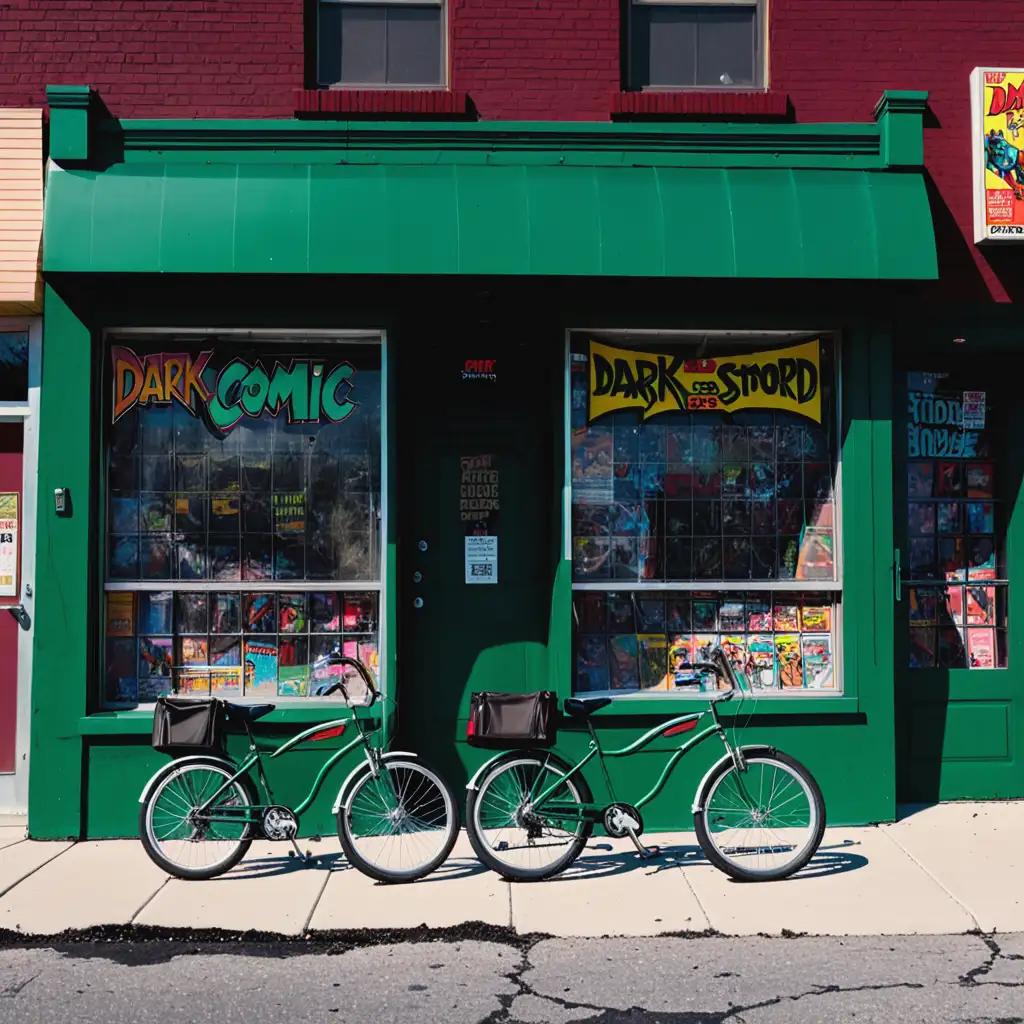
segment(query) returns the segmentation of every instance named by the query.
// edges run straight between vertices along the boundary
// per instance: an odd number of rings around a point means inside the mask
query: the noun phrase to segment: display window
[[[380,338],[255,336],[247,332],[244,341],[237,335],[113,335],[106,350],[105,485],[105,704],[145,704],[166,693],[260,698],[310,696],[311,665],[336,646],[377,669],[382,537],[381,480],[382,367]]]
[[[909,668],[939,668],[993,669],[1007,667],[1007,612],[1009,583],[1006,564],[1006,513],[999,489],[999,420],[1002,410],[990,391],[980,390],[967,372],[953,379],[948,373],[916,371],[906,374],[907,416],[907,505],[908,563],[903,575],[909,602]]]
[[[841,608],[837,355],[835,340],[829,336],[594,332],[570,332],[569,365],[568,481],[572,494],[569,542],[573,567],[576,691],[695,692],[703,684],[683,668],[719,643],[727,649],[750,689],[765,693],[840,693],[837,641]]]

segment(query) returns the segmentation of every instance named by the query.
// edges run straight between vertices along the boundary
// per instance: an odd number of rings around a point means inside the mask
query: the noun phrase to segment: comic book
[[[172,657],[172,642],[170,637],[139,637],[140,675],[151,677],[160,677],[169,679],[171,675]]]
[[[692,606],[692,622],[694,631],[716,630],[718,626],[717,615],[718,609],[717,602],[713,600],[694,600]]]
[[[831,530],[806,529],[802,536],[796,575],[798,579],[832,579],[834,575],[833,536]]]
[[[967,465],[966,473],[967,491],[968,497],[977,498],[994,498],[994,466],[990,463],[973,463]]]
[[[641,689],[668,689],[663,684],[667,676],[667,636],[663,633],[650,633],[648,634],[639,634],[637,638],[640,649]]]
[[[746,637],[747,662],[745,674],[752,688],[757,689],[777,689],[775,644],[772,634],[751,634]]]
[[[309,666],[290,666],[280,669],[277,682],[277,696],[302,697],[310,696],[310,683],[311,671]]]
[[[775,643],[780,684],[783,689],[803,687],[802,655],[799,634],[776,634]]]
[[[798,632],[800,628],[799,618],[801,609],[795,604],[776,604],[774,608],[774,627],[777,632]]]
[[[177,684],[177,694],[189,696],[208,696],[210,692],[210,674],[208,670],[200,670],[184,668],[176,669]]]
[[[996,667],[995,650],[995,631],[990,628],[979,629],[975,628],[968,631],[968,664],[971,669],[992,669]]]
[[[208,664],[208,645],[206,637],[182,637],[180,641],[181,647],[181,664],[185,666],[200,666]]]
[[[245,639],[243,651],[244,684],[246,695],[278,695],[278,649],[276,644]]]
[[[210,672],[210,686],[211,694],[216,697],[228,697],[241,695],[241,679],[242,673],[240,668],[227,668],[223,667]]]
[[[721,605],[719,611],[719,627],[724,632],[741,632],[746,630],[746,619],[743,601],[725,600]]]
[[[831,633],[831,608],[826,605],[805,605],[801,610],[801,632]]]
[[[135,635],[135,594],[131,592],[111,592],[106,595],[107,604],[106,633],[107,637],[131,637]]]
[[[640,685],[637,638],[635,634],[614,636],[609,639],[609,684],[611,689],[638,689]]]
[[[995,609],[996,593],[995,588],[971,586],[967,588],[966,615],[966,624],[971,625],[995,625]]]
[[[699,691],[700,687],[699,677],[692,670],[682,667],[693,663],[693,638],[689,635],[675,635],[669,638],[668,653],[668,671],[666,675],[666,688]]]
[[[721,645],[731,665],[738,676],[745,677],[747,656],[746,647],[746,637],[738,634],[722,635]],[[719,680],[719,688],[728,689],[730,685],[727,680]]]
[[[773,629],[771,604],[766,600],[757,598],[746,601],[747,630],[751,632],[769,632]]]
[[[801,639],[801,650],[803,662],[803,678],[804,686],[809,689],[835,689],[835,681],[832,650],[832,639],[830,634],[804,634]]]
[[[604,691],[609,689],[609,678],[608,655],[605,635],[584,635],[579,638],[577,652],[576,690],[580,692],[595,691]]]
[[[705,663],[711,661],[711,655],[718,642],[718,636],[714,634],[695,634],[693,638],[693,657],[694,663]],[[700,689],[705,692],[715,690],[720,686],[717,676],[713,673],[700,675]]]

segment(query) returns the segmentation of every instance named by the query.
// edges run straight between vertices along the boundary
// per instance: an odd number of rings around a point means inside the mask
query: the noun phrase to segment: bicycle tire
[[[445,779],[425,761],[417,755],[396,754],[384,755],[382,762],[383,768],[406,766],[423,773],[442,793],[445,800],[448,819],[447,826],[447,836],[438,853],[425,864],[409,871],[386,870],[367,860],[357,849],[351,832],[350,807],[361,789],[373,775],[369,765],[365,765],[346,787],[337,814],[337,829],[343,850],[348,861],[361,872],[377,881],[394,884],[412,882],[429,875],[446,861],[457,839],[459,828],[459,811],[455,793]]]
[[[743,750],[744,758],[754,763],[781,764],[801,778],[811,795],[817,814],[817,822],[813,840],[804,853],[792,862],[774,870],[756,872],[745,870],[722,856],[711,839],[706,823],[707,803],[719,779],[735,769],[732,758],[724,759],[708,777],[698,797],[698,805],[701,809],[694,814],[696,837],[705,855],[714,866],[737,881],[746,882],[777,881],[792,876],[808,864],[819,848],[826,825],[826,808],[819,786],[809,770],[792,756],[770,748],[748,748]]]
[[[482,863],[507,881],[527,882],[544,880],[555,876],[568,868],[580,855],[593,831],[593,822],[584,820],[582,829],[565,854],[548,867],[539,869],[513,868],[494,857],[478,828],[476,811],[480,792],[485,791],[489,780],[515,762],[536,764],[542,766],[546,763],[567,775],[574,767],[553,753],[525,750],[521,751],[510,751],[496,760],[481,779],[477,788],[468,791],[466,809],[466,829],[473,850]],[[593,803],[593,797],[585,778],[578,772],[568,783],[576,788],[581,803]]]
[[[168,874],[186,880],[206,880],[223,874],[235,867],[244,857],[250,848],[254,837],[252,826],[248,825],[235,851],[212,866],[204,868],[189,868],[178,864],[163,855],[150,832],[150,812],[169,778],[176,773],[202,768],[213,769],[224,776],[225,780],[230,779],[236,769],[220,760],[212,757],[199,760],[192,760],[184,764],[179,760],[172,761],[154,780],[146,799],[139,810],[139,836],[145,851],[153,862]],[[258,799],[249,776],[241,776],[234,784],[240,788],[250,807],[258,803]]]

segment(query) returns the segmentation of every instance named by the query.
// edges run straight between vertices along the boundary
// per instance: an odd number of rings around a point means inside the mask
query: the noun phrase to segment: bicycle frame
[[[691,722],[695,723],[708,714],[712,715],[713,723],[681,744],[670,756],[654,786],[633,805],[639,810],[659,794],[682,757],[712,735],[719,735],[729,756],[742,768],[742,758],[737,749],[730,744],[713,701],[707,710],[679,716],[659,724],[626,747],[618,750],[603,750],[589,718],[585,720],[591,738],[589,752],[567,772],[536,795],[532,790],[538,785],[536,780],[529,797],[531,807],[535,809],[543,807],[546,815],[569,817],[598,821],[609,804],[589,803],[566,805],[550,800],[552,794],[570,778],[580,773],[584,766],[597,757],[600,765],[611,803],[616,803],[614,788],[605,763],[605,758],[627,757],[649,745],[656,738],[677,727]]]
[[[263,812],[273,804],[273,795],[263,771],[261,753],[258,749],[247,721],[245,731],[249,739],[249,754],[233,776],[224,783],[193,812],[208,821],[224,821],[258,823]],[[271,760],[284,754],[315,735],[354,724],[359,734],[356,738],[330,755],[320,769],[307,796],[292,811],[298,819],[311,806],[331,769],[358,745],[363,746],[372,771],[376,773],[381,751],[371,745],[369,737],[382,730],[378,726],[367,732],[354,708],[352,716],[315,725],[291,738],[267,756]],[[258,777],[267,803],[250,805],[244,809],[244,814],[209,813],[209,809],[221,795],[250,770],[255,765]]]

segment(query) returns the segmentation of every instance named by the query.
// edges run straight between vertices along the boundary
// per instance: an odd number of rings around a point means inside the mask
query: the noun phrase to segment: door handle
[[[900,602],[902,598],[901,561],[901,551],[897,547],[894,552],[893,574],[894,576],[894,596],[896,602]]]

